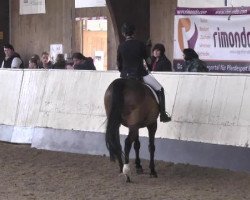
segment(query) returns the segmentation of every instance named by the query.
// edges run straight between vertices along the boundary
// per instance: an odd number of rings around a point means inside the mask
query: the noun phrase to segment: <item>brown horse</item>
[[[123,172],[127,178],[127,182],[130,182],[129,171],[129,154],[134,141],[136,171],[141,174],[143,170],[140,162],[139,151],[140,147],[139,134],[139,128],[147,127],[149,134],[149,141],[150,163],[149,167],[150,169],[150,176],[157,177],[157,174],[155,170],[154,157],[155,147],[154,143],[156,130],[157,130],[157,120],[159,113],[159,106],[150,88],[141,82],[133,79],[122,79],[120,78],[113,81],[106,90],[104,101],[107,116],[106,139],[106,144],[110,154],[110,159],[113,161],[118,160],[120,168],[120,172]],[[120,143],[119,128],[121,124],[129,128],[129,133],[125,141],[124,154]],[[123,155],[125,164],[123,165]]]

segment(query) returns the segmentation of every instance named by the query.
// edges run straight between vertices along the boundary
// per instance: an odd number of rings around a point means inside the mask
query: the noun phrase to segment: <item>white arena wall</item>
[[[15,143],[27,143],[36,148],[77,153],[100,154],[107,154],[104,139],[105,123],[106,117],[103,102],[104,92],[112,80],[119,77],[119,73],[115,71],[102,72],[98,71],[52,70],[12,70],[0,69],[0,76],[1,89],[0,98],[0,140]],[[185,73],[170,72],[168,73],[154,73],[154,75],[164,87],[166,92],[166,108],[172,116],[172,121],[168,123],[159,123],[156,135],[156,149],[158,146],[158,153],[157,159],[175,162],[185,162],[199,165],[250,171],[250,161],[242,161],[238,159],[249,157],[250,125],[250,76],[246,74]],[[140,132],[143,144],[147,145],[147,131],[143,128]],[[127,135],[127,129],[122,126],[120,134]],[[142,153],[147,157],[147,147]],[[245,165],[239,167],[239,162]]]

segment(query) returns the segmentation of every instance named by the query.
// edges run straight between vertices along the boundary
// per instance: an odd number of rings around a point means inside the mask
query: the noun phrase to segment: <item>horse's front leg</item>
[[[156,122],[148,126],[147,127],[149,134],[149,146],[150,158],[150,162],[149,167],[151,171],[150,174],[151,177],[157,177],[157,174],[155,170],[154,156],[155,150],[155,143],[154,145],[155,139],[155,135],[157,128],[157,120]]]

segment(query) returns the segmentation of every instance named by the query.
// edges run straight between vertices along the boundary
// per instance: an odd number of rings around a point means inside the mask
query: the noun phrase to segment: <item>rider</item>
[[[164,89],[159,83],[152,75],[148,73],[144,66],[145,60],[147,59],[146,46],[141,42],[135,38],[135,27],[130,24],[124,23],[122,26],[122,33],[125,38],[125,42],[118,46],[117,55],[117,62],[118,68],[121,73],[121,78],[132,78],[140,80],[143,79],[144,82],[149,85],[155,90],[157,95],[159,99],[160,115],[160,122],[167,122],[171,121],[171,117],[166,113],[165,108],[165,100]]]

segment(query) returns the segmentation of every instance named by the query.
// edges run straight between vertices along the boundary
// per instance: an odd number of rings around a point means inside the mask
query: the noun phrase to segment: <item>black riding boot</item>
[[[160,121],[163,122],[167,122],[171,121],[171,117],[169,116],[168,115],[165,110],[165,97],[164,90],[162,87],[161,90],[157,91],[156,92],[159,99],[160,116]]]

